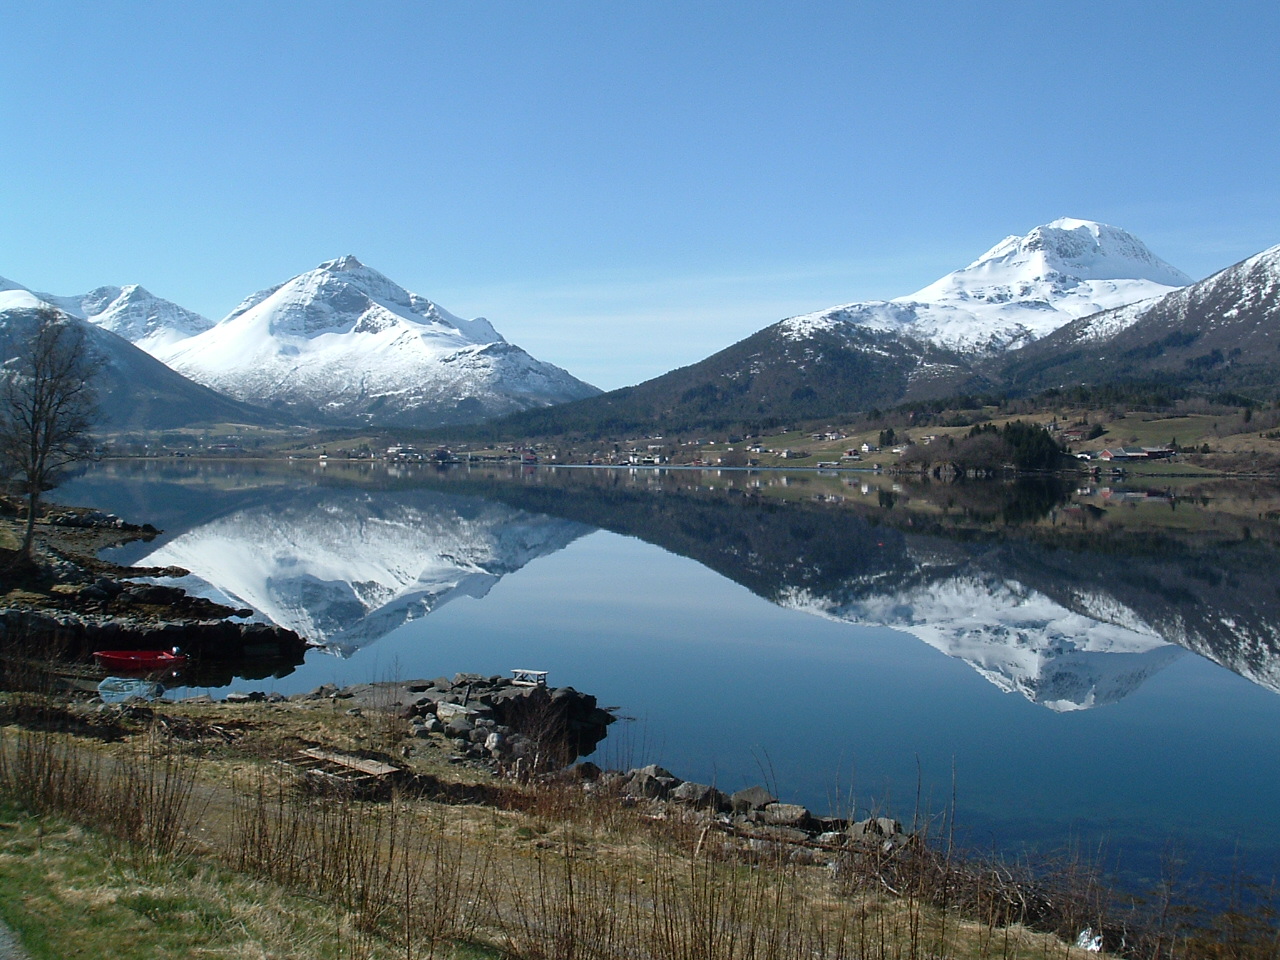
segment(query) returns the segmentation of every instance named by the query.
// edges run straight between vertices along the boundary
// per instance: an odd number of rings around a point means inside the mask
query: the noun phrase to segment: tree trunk
[[[33,489],[28,494],[28,502],[27,517],[21,551],[22,556],[29,561],[34,561],[34,529],[39,502],[39,493]]]

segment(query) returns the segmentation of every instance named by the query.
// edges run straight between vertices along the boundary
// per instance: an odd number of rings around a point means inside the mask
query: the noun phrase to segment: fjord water
[[[287,675],[232,686],[294,694],[320,685],[536,668],[617,708],[621,718],[593,760],[618,767],[657,761],[678,775],[733,790],[758,782],[821,813],[936,816],[954,802],[960,839],[1013,854],[1075,849],[1105,858],[1136,885],[1152,881],[1170,855],[1220,873],[1236,863],[1270,877],[1280,864],[1280,603],[1272,577],[1276,552],[1257,535],[1229,548],[1214,540],[1194,549],[1161,539],[1118,551],[1104,535],[1107,509],[1022,491],[991,506],[971,491],[945,501],[947,524],[901,510],[911,493],[865,476],[494,469],[137,461],[102,464],[61,488],[58,499],[97,507],[163,528],[162,537],[112,550],[115,561],[189,568],[184,584],[327,644]],[[1192,511],[1186,500],[1107,491],[1123,510]],[[1018,534],[1019,522],[1050,515],[1066,544]],[[990,536],[991,523],[1008,523],[1008,536]]]

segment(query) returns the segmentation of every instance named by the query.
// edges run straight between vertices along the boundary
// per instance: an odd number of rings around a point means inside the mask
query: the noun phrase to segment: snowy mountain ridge
[[[94,316],[128,317],[131,304],[144,317],[163,312],[142,288],[105,288],[100,297],[60,298],[38,293],[0,277],[0,358],[12,357],[31,340],[41,307],[58,307],[61,300],[65,322],[79,328],[91,353],[103,361],[103,368],[95,384],[103,426],[115,429],[164,429],[217,420],[238,423],[276,422],[268,411],[253,409],[189,380],[126,339],[83,316],[82,300],[90,300],[103,307]]]
[[[894,300],[851,303],[781,321],[784,335],[801,340],[820,330],[837,330],[849,324],[903,336],[962,353],[995,354],[1038,339],[1080,317],[1158,297],[1191,282],[1188,276],[1154,255],[1142,241],[1120,228],[1092,221],[1063,218],[1033,229],[1026,236],[1008,236],[967,266],[945,276],[914,293]]]
[[[27,292],[37,301],[49,304],[78,319],[85,320],[122,337],[153,356],[161,349],[213,326],[212,321],[171,301],[156,296],[137,284],[121,286],[100,286],[82,295],[64,296],[35,291],[0,277],[0,293]],[[34,307],[38,303],[23,304]]]
[[[1220,311],[1200,311],[1196,313],[1199,329],[1211,329],[1216,325],[1255,311],[1276,313],[1280,302],[1280,244],[1223,270],[1198,283],[1172,292],[1159,303],[1160,309],[1178,320],[1187,320],[1201,303],[1214,301],[1231,302],[1230,308]],[[1144,301],[1078,320],[1068,331],[1078,343],[1109,340],[1146,317],[1157,305]]]

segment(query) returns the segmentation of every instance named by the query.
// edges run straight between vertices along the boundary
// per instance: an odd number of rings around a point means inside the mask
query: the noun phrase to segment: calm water
[[[119,561],[179,565],[194,572],[185,584],[330,644],[286,676],[232,685],[291,693],[334,683],[536,668],[618,707],[621,716],[595,759],[618,766],[658,761],[680,776],[734,789],[760,782],[820,812],[941,811],[955,795],[958,823],[969,843],[1015,852],[1100,847],[1135,884],[1151,879],[1169,849],[1222,871],[1233,857],[1270,876],[1280,863],[1280,605],[1274,580],[1274,550],[1255,536],[1241,546],[1200,545],[1195,551],[1150,542],[1136,553],[973,534],[974,508],[951,507],[962,522],[949,532],[927,518],[885,523],[897,495],[854,478],[722,477],[558,471],[521,474],[220,466],[108,463],[64,486],[58,499],[93,505],[166,530],[158,540],[115,550]],[[1075,502],[1054,507],[1053,522],[1069,530],[1086,508]]]

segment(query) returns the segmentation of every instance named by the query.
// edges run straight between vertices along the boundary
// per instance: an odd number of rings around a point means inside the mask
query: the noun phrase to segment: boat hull
[[[186,656],[165,651],[131,650],[119,651],[95,651],[93,655],[98,664],[105,669],[118,672],[141,673],[160,671],[175,670],[186,665],[187,661]]]

